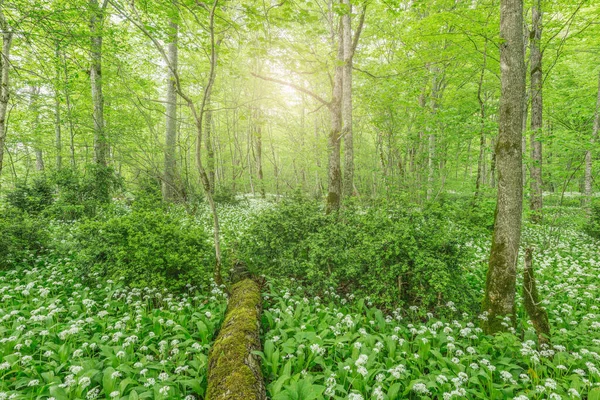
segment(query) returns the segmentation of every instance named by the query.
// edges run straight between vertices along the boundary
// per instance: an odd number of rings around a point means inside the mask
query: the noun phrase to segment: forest
[[[151,399],[217,400],[600,399],[600,2],[589,0],[0,0],[0,400]]]

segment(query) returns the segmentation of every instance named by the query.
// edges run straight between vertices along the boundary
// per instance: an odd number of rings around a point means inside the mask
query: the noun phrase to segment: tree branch
[[[274,78],[267,77],[251,72],[251,75],[262,80],[274,82],[279,84],[293,88],[309,96],[318,101],[329,108],[331,106],[331,102],[329,102],[313,92],[307,89],[295,84]]]

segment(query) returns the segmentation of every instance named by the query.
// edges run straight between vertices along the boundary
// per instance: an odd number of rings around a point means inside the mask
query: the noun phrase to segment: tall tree
[[[328,140],[328,150],[329,154],[328,163],[328,192],[326,204],[326,212],[329,213],[338,210],[340,206],[342,197],[342,176],[340,156],[341,146],[342,116],[343,76],[343,60],[344,54],[343,31],[341,23],[338,29],[339,34],[337,44],[337,55],[336,64],[334,68],[332,99],[329,105],[330,117],[330,121],[331,125]]]
[[[499,110],[499,132],[496,147],[496,161],[499,176],[494,228],[487,275],[483,311],[487,313],[487,318],[483,325],[486,333],[494,333],[505,329],[501,318],[511,316],[514,324],[515,307],[516,265],[521,235],[523,178],[522,173],[522,114],[525,86],[525,72],[523,38],[523,0],[500,0],[500,50],[501,92]]]
[[[482,186],[486,180],[486,159],[485,155],[486,151],[486,106],[483,94],[483,87],[485,72],[487,65],[487,53],[488,41],[486,37],[483,53],[483,62],[478,85],[477,95],[480,111],[480,144],[476,185],[475,197],[478,198]]]
[[[169,42],[167,45],[167,54],[169,61],[166,102],[166,123],[165,140],[164,163],[164,175],[162,183],[162,192],[164,201],[172,201],[175,199],[177,183],[176,147],[177,133],[177,93],[175,75],[178,68],[178,26],[175,20],[172,20],[169,25]]]
[[[541,40],[542,30],[542,19],[541,0],[536,0],[532,9],[532,28],[530,36],[530,63],[531,107],[531,126],[530,147],[531,155],[530,178],[530,208],[532,212],[532,221],[537,223],[541,221],[542,217],[542,206],[543,202],[542,183],[542,144],[539,138],[542,131],[543,121],[542,84],[543,86]]]
[[[104,111],[104,99],[102,91],[102,56],[103,28],[105,17],[105,11],[109,0],[103,0],[102,5],[96,0],[89,0],[89,5],[91,14],[90,19],[90,51],[91,57],[90,74],[93,108],[94,132],[94,150],[95,160],[98,165],[107,166],[108,162],[108,150],[109,146],[105,128]]]
[[[593,154],[593,147],[598,140],[598,136],[600,131],[600,74],[599,72],[598,83],[598,87],[596,105],[594,116],[593,130],[589,147],[585,155],[585,178],[584,176],[585,204],[589,216],[592,196],[592,186]]]
[[[62,169],[62,145],[61,128],[60,99],[60,81],[61,77],[60,56],[60,43],[57,41],[56,43],[54,65],[55,63],[54,101],[55,130],[56,165],[57,170]]]
[[[10,58],[10,53],[13,37],[13,33],[9,25],[3,12],[4,0],[0,0],[0,26],[2,37],[2,48],[0,56],[0,176],[1,176],[3,165],[4,150],[6,138],[6,120],[10,93],[9,82]]]
[[[342,105],[342,135],[344,142],[344,166],[343,189],[343,195],[349,197],[353,195],[354,191],[354,151],[352,121],[352,84],[352,80],[353,58],[360,36],[364,22],[366,6],[363,9],[353,37],[351,24],[352,6],[350,0],[342,0],[345,7],[342,19],[343,59],[344,63],[343,70]]]

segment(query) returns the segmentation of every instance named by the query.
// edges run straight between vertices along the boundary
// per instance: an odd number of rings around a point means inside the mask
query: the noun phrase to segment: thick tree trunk
[[[335,66],[334,79],[333,94],[331,102],[329,106],[331,126],[328,141],[329,160],[328,163],[328,193],[326,207],[326,212],[329,213],[336,211],[340,208],[342,193],[342,181],[340,159],[340,144],[342,125],[341,107],[343,78],[343,36],[340,28],[340,34],[338,40],[338,44],[337,65]]]
[[[530,208],[532,212],[531,220],[535,223],[539,223],[542,219],[542,206],[543,202],[542,191],[542,144],[536,137],[540,136],[543,124],[542,113],[542,87],[543,83],[542,66],[542,54],[540,45],[542,30],[542,20],[541,1],[537,0],[532,10],[532,31],[530,45],[530,65],[531,103],[531,134],[530,138],[531,156],[530,179]]]
[[[496,148],[496,159],[499,176],[494,228],[488,268],[483,310],[488,316],[483,325],[485,331],[489,334],[508,329],[503,323],[502,318],[512,318],[514,326],[515,305],[516,265],[521,234],[522,216],[522,193],[523,189],[522,166],[522,131],[523,105],[525,86],[525,73],[523,39],[523,0],[501,0],[500,40],[501,93],[499,111],[499,133]]]
[[[162,185],[162,190],[163,200],[167,202],[175,200],[177,184],[177,157],[176,153],[177,131],[177,93],[175,73],[178,67],[178,25],[172,21],[170,24],[170,36],[167,48],[169,62],[166,99],[166,122],[165,139],[164,162],[164,173]]]
[[[597,99],[592,135],[590,139],[590,148],[586,151],[585,160],[585,174],[584,185],[585,205],[588,216],[591,211],[592,187],[593,156],[592,149],[595,143],[598,139],[600,128],[600,75],[599,73]]]
[[[9,80],[10,58],[10,53],[13,35],[8,25],[2,10],[2,4],[0,1],[0,29],[2,29],[2,52],[0,55],[0,177],[3,169],[3,160],[6,137],[6,121],[9,98]]]
[[[95,161],[98,165],[107,166],[108,150],[108,141],[106,136],[104,116],[104,100],[102,92],[102,46],[103,38],[102,27],[104,19],[104,9],[99,5],[98,0],[89,0],[91,15],[90,22],[91,44],[91,58],[90,75],[93,109],[94,131],[94,149]]]
[[[210,351],[208,363],[208,384],[206,400],[266,400],[265,388],[260,365],[260,357],[253,352],[261,350],[260,333],[260,324],[262,305],[260,286],[249,277],[234,284],[231,289],[226,314],[218,335]]]

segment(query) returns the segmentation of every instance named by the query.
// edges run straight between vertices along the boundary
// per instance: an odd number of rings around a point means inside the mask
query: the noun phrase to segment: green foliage
[[[238,247],[243,252],[242,257],[258,272],[273,276],[295,278],[314,292],[324,292],[331,286],[338,291],[354,294],[358,296],[371,296],[378,305],[390,306],[399,304],[422,305],[424,309],[432,309],[451,300],[465,310],[476,306],[476,294],[467,283],[464,266],[469,251],[461,243],[462,230],[446,218],[441,210],[419,210],[405,209],[392,202],[380,207],[349,207],[337,214],[326,216],[315,202],[285,202],[255,217]]]
[[[86,271],[93,273],[100,273],[103,277],[117,279],[122,278],[127,283],[137,287],[166,287],[174,289],[182,289],[186,284],[197,285],[207,282],[214,262],[210,241],[203,228],[194,221],[175,212],[166,212],[160,209],[149,210],[135,204],[131,211],[113,212],[102,218],[83,221],[75,231],[77,260]]]
[[[78,399],[191,399],[203,399],[206,391],[208,354],[215,331],[220,326],[227,303],[224,295],[216,286],[210,291],[176,294],[157,289],[146,290],[131,288],[110,280],[94,281],[92,285],[84,285],[76,278],[79,273],[77,266],[65,260],[47,257],[34,268],[21,268],[0,272],[0,283],[3,293],[2,306],[0,310],[0,332],[13,338],[0,341],[0,398],[73,400]],[[31,321],[20,323],[23,313],[34,317]]]
[[[19,183],[14,190],[7,193],[6,197],[6,201],[9,206],[31,214],[37,214],[41,212],[53,202],[53,190],[51,185],[45,176],[41,175],[33,179],[32,184],[23,183]]]
[[[586,224],[584,229],[587,234],[597,239],[600,239],[600,201],[597,201],[592,204],[592,208],[589,221]]]
[[[432,315],[425,319],[420,317],[421,309],[416,307],[400,308],[387,312],[372,306],[369,301],[348,295],[339,300],[335,294],[306,298],[296,285],[281,289],[279,282],[272,287],[263,314],[263,326],[266,332],[261,358],[268,396],[273,399],[303,399],[307,398],[332,399],[465,399],[520,400],[549,398],[558,399],[600,399],[598,364],[600,329],[597,313],[597,242],[591,241],[572,229],[565,229],[559,246],[536,254],[537,272],[542,303],[548,312],[552,329],[552,345],[539,345],[533,325],[524,314],[523,299],[516,295],[522,330],[493,337],[485,335],[479,327],[480,318],[463,314],[451,304],[444,305],[435,313],[448,315],[439,319]],[[546,240],[544,230],[537,225],[523,232],[537,248]],[[487,258],[489,238],[483,234],[473,243],[478,258]]]
[[[216,187],[215,194],[214,192],[213,198],[216,203],[227,204],[234,205],[239,203],[239,201],[236,197],[236,193],[228,186],[219,185],[221,186]]]
[[[45,228],[47,223],[44,220],[30,216],[30,215],[16,208],[12,208],[0,212],[0,254],[0,269],[8,268],[23,260],[33,255],[39,254],[48,247],[50,240],[49,234]]]
[[[122,188],[122,180],[117,176],[112,168],[95,165],[88,165],[83,173],[67,168],[56,171],[47,176],[43,175],[37,177],[29,184],[20,184],[13,190],[8,193],[6,197],[8,205],[24,212],[35,215],[40,215],[54,219],[71,221],[86,216],[93,216],[102,208],[111,201],[111,194]]]

